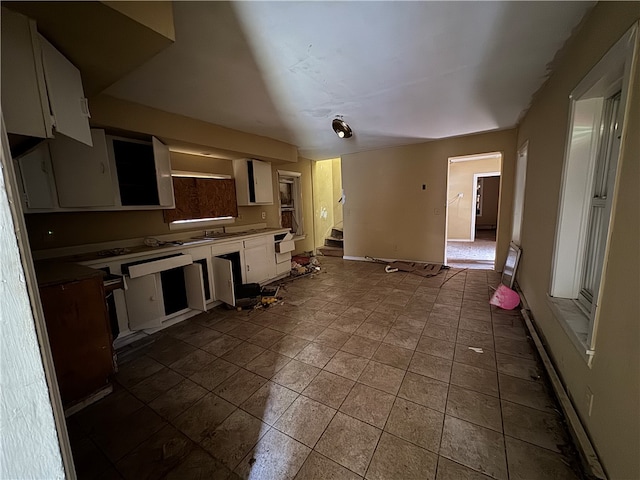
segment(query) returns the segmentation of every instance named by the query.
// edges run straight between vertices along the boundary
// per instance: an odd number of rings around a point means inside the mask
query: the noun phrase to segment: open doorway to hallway
[[[496,244],[496,235],[498,224],[498,211],[500,191],[500,179],[502,163],[502,155],[498,152],[458,157],[449,158],[447,192],[447,221],[445,263],[450,266],[462,268],[494,268]]]

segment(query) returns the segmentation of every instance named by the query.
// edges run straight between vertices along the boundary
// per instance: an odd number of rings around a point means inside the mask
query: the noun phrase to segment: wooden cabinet
[[[52,138],[54,130],[91,146],[91,139],[88,119],[89,113],[83,91],[79,70],[38,33],[35,22],[21,14],[2,8],[1,70],[2,98],[2,109],[8,133],[43,138]]]
[[[238,213],[236,199],[235,183],[233,179],[219,179],[184,177],[173,177],[173,187],[175,195],[175,209],[169,210],[164,210],[164,218],[167,223],[179,220],[226,217],[237,217]]]
[[[234,174],[236,185],[237,200],[239,206],[245,206],[265,204],[273,204],[273,176],[270,162],[268,162],[252,159],[241,159],[233,161]]]
[[[96,271],[92,276],[73,281],[62,281],[40,285],[40,293],[55,369],[63,404],[69,406],[109,385],[109,377],[114,373],[112,343],[101,272]]]
[[[115,205],[114,185],[111,168],[108,156],[106,137],[103,130],[91,129],[93,148],[84,144],[61,136],[50,142],[51,155],[60,207],[88,207],[111,206]]]

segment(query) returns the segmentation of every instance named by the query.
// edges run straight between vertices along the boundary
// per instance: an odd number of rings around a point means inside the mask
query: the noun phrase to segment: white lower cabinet
[[[229,305],[235,305],[235,295],[234,284],[233,265],[231,260],[219,257],[213,257],[212,260],[213,274],[214,282],[215,300],[224,302]]]
[[[129,321],[129,329],[133,331],[160,327],[165,314],[161,288],[159,280],[159,274],[152,274],[134,278],[127,279],[127,288],[125,291],[126,304]]]

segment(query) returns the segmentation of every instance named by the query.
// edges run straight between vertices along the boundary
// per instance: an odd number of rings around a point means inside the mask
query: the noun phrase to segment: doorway
[[[494,268],[501,178],[502,154],[498,152],[449,158],[447,193],[447,207],[445,264],[458,268]]]

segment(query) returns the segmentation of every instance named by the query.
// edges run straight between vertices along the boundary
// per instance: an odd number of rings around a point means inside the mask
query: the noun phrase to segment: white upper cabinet
[[[54,125],[56,132],[67,136],[90,146],[92,142],[88,118],[89,114],[87,99],[85,98],[79,70],[47,41],[44,37],[40,36],[45,78],[50,107],[54,118]]]
[[[2,7],[1,14],[1,86],[2,110],[7,132],[22,135],[43,138],[52,137],[52,119],[50,115],[43,69],[41,51],[35,22],[20,14]]]
[[[50,153],[48,144],[44,142],[34,149],[15,160],[18,166],[17,170],[19,174],[23,192],[22,193],[23,205],[26,211],[38,209],[55,209],[58,205],[56,195],[56,188],[52,169]]]
[[[268,162],[252,159],[240,159],[233,162],[237,199],[239,206],[244,206],[266,204],[273,204],[273,176],[270,162]]]
[[[159,205],[167,207],[174,207],[175,203],[172,177],[171,174],[171,164],[169,148],[154,137],[152,139],[153,151],[156,169],[156,174],[158,189]]]
[[[52,138],[54,130],[91,146],[91,138],[88,119],[89,115],[86,100],[84,96],[79,70],[38,33],[35,22],[23,15],[2,7],[1,56],[2,109],[8,133],[43,138]]]
[[[60,135],[54,140],[50,142],[51,154],[60,208],[111,206],[115,205],[114,183],[107,148],[106,138],[104,130],[91,129],[92,147]]]

